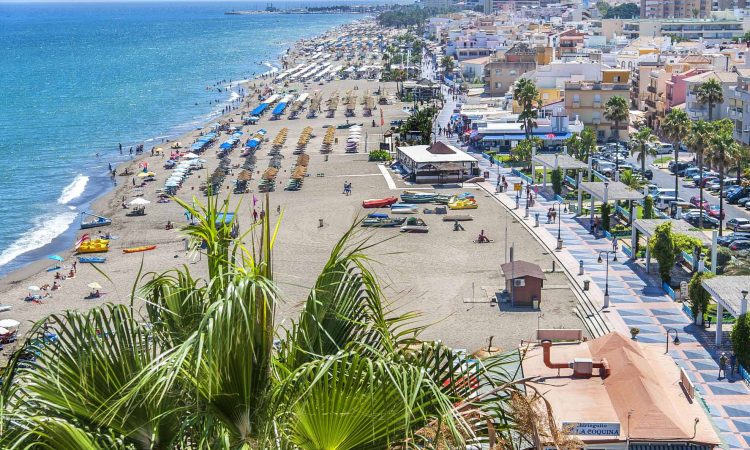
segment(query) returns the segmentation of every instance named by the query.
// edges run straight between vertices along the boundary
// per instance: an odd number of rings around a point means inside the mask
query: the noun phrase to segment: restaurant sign
[[[569,430],[570,434],[581,436],[603,436],[618,437],[620,434],[620,424],[615,422],[563,422],[562,425],[564,430]]]

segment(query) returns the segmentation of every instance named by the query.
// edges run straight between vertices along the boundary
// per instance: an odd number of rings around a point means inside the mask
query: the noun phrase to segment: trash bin
[[[588,291],[590,287],[590,280],[584,280],[583,283],[583,289],[584,291]]]
[[[489,179],[489,171],[484,171],[483,175],[485,179]]]

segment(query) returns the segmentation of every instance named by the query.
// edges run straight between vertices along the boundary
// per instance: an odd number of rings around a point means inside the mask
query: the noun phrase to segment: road
[[[653,178],[652,183],[664,188],[674,189],[674,175],[665,168],[660,169],[652,163],[657,157],[648,156],[647,161],[647,165],[651,167],[653,172]],[[678,196],[688,201],[693,196],[699,196],[699,189],[695,187],[691,180],[687,182],[680,177],[679,185]],[[725,221],[734,218],[750,218],[750,212],[735,205],[729,205],[725,198],[724,206],[725,216]],[[719,204],[719,198],[708,191],[704,189],[704,199],[711,204]],[[627,161],[639,166],[639,164],[633,157],[629,157]],[[659,158],[665,155],[658,155]]]

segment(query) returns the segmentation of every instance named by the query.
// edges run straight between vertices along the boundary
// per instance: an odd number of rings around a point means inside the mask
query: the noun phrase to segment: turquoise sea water
[[[0,3],[0,233],[0,274],[71,246],[79,212],[86,209],[92,200],[112,186],[107,166],[128,157],[128,147],[142,142],[148,150],[159,141],[207,122],[224,106],[231,93],[205,90],[219,81],[244,79],[268,70],[268,65],[297,39],[317,35],[332,27],[363,17],[358,15],[224,15],[228,9],[262,9],[266,3],[216,2],[208,3],[140,3],[18,4]],[[118,142],[125,146],[125,156],[119,155]],[[307,4],[324,4],[328,2],[303,2]]]

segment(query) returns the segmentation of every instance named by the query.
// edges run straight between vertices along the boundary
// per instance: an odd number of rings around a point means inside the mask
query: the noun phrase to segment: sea
[[[25,3],[0,3],[0,275],[73,246],[81,212],[90,211],[91,202],[114,186],[108,167],[128,159],[130,147],[141,143],[148,149],[176,135],[210,122],[238,93],[216,88],[269,71],[284,51],[299,39],[316,36],[333,27],[364,17],[356,14],[301,15],[297,14],[225,15],[225,11],[265,9],[267,2],[231,2]],[[340,1],[273,2],[276,7],[327,6],[347,3]]]

